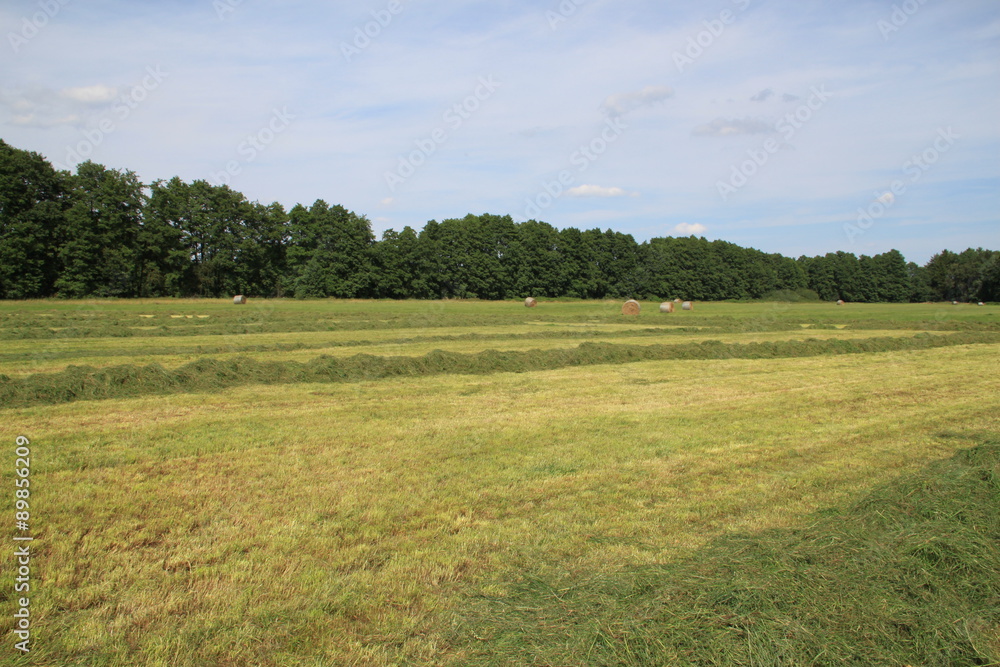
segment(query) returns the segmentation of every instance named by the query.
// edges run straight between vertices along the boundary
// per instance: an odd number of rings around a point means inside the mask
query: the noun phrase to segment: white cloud
[[[81,119],[75,115],[46,119],[40,118],[34,113],[27,114],[15,115],[11,118],[11,123],[15,125],[27,127],[42,128],[42,129],[55,127],[61,125],[78,125]]]
[[[98,84],[96,85],[63,89],[60,94],[64,97],[74,101],[86,104],[101,104],[110,102],[117,97],[119,91],[115,88]]]
[[[654,86],[650,85],[638,91],[613,95],[606,98],[601,107],[602,112],[609,116],[614,117],[622,115],[642,106],[650,105],[654,103],[668,99],[674,95],[674,90],[668,86]]]
[[[568,189],[567,194],[574,197],[624,197],[628,196],[633,197],[638,196],[638,193],[630,193],[619,187],[606,187],[595,185],[583,185]]]
[[[707,227],[701,224],[680,223],[672,229],[672,233],[683,236],[698,235],[702,235],[708,231]]]
[[[707,124],[696,127],[691,133],[696,136],[703,136],[716,137],[751,134],[766,134],[774,131],[774,126],[761,119],[747,118],[741,119],[732,119],[718,118]]]
[[[35,86],[20,90],[0,90],[0,111],[6,110],[10,114],[9,121],[12,125],[29,128],[46,129],[62,126],[78,126],[82,124],[85,117],[94,111],[76,99],[50,88]]]
[[[5,96],[0,96],[0,103],[5,103],[9,104],[10,108],[15,111],[30,111],[34,108],[34,104],[29,100],[22,98],[13,98],[8,100]]]

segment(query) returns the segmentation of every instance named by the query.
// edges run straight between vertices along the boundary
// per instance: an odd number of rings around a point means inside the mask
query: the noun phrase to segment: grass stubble
[[[998,660],[997,457],[999,366],[995,342],[933,348],[785,358],[646,361],[470,375],[451,373],[331,383],[241,384],[210,393],[180,393],[4,408],[5,432],[32,437],[37,569],[32,611],[37,642],[29,660],[13,657],[11,664],[107,665],[672,664],[986,664]],[[13,579],[6,570],[0,584],[3,608],[13,604]]]

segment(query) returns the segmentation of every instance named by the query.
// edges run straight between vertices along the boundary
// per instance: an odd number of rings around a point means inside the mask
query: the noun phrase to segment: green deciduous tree
[[[77,166],[76,175],[69,180],[71,187],[63,241],[59,249],[61,268],[54,290],[61,296],[76,298],[88,296],[136,297],[140,295],[141,275],[140,249],[138,243],[146,200],[143,186],[134,173],[108,169],[101,165],[88,161]]]
[[[415,231],[407,225],[398,233],[391,229],[385,231],[380,242],[375,245],[373,253],[373,269],[376,295],[381,298],[401,299],[434,297],[434,292],[430,276],[431,262],[425,247]]]
[[[824,300],[899,302],[932,300],[993,301],[1000,299],[1000,252],[980,248],[938,253],[923,267],[907,262],[896,249],[872,257],[839,251],[796,260],[723,241],[695,237],[651,239],[639,245],[632,236],[611,230],[558,229],[538,220],[516,223],[510,217],[486,213],[426,223],[421,230],[386,231],[376,243],[368,218],[322,200],[286,211],[281,205],[250,202],[240,192],[204,181],[158,180],[146,188],[133,173],[84,161],[73,174],[57,171],[40,155],[13,148],[0,139],[0,298],[112,296],[227,296],[238,293],[258,296],[504,299],[529,296],[589,298],[680,298],[697,300],[756,299],[782,291],[813,291]]]
[[[39,154],[13,148],[0,139],[0,297],[19,299],[51,296],[59,276],[61,265],[59,250],[65,233],[66,211],[69,206],[69,174],[57,171]]]
[[[316,297],[363,298],[375,295],[376,281],[373,272],[373,250],[374,238],[369,221],[339,205],[331,207],[323,200],[317,200],[308,210],[299,204],[290,211],[288,265],[295,296],[301,298]]]
[[[873,258],[877,279],[878,292],[875,300],[882,302],[888,302],[899,303],[908,301],[910,297],[910,277],[905,258],[898,250],[894,249]]]
[[[547,223],[530,220],[517,225],[509,252],[511,262],[509,272],[511,284],[509,290],[512,296],[523,298],[531,296],[554,297],[561,296],[567,293],[569,289],[563,271],[563,263],[568,259],[559,232]]]

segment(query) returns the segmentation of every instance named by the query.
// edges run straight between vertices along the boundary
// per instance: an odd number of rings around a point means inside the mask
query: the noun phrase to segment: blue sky
[[[654,2],[640,0],[440,1],[389,0],[325,3],[290,0],[180,0],[146,3],[112,0],[12,0],[0,7],[0,137],[66,168],[87,157],[110,167],[132,169],[146,182],[176,176],[228,183],[254,201],[310,204],[319,197],[368,216],[375,231],[484,212],[544,220],[558,227],[617,229],[643,240],[657,236],[694,234],[793,256],[842,250],[871,255],[895,248],[921,264],[942,248],[1000,247],[1000,4],[993,0],[907,0]]]

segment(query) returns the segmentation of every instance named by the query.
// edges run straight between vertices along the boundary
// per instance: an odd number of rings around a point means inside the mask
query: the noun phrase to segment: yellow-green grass
[[[151,348],[159,349],[180,348],[186,350],[214,350],[225,351],[231,348],[247,348],[253,346],[266,346],[312,344],[331,346],[367,342],[375,343],[433,337],[524,335],[591,332],[598,333],[613,333],[621,331],[648,331],[650,327],[628,323],[559,324],[539,322],[527,324],[514,324],[501,326],[407,327],[403,329],[389,329],[326,331],[296,331],[221,335],[217,334],[127,338],[111,337],[59,339],[33,339],[11,340],[4,343],[3,352],[6,357],[44,353],[54,354],[88,352],[94,357],[103,352],[114,354],[135,354]],[[661,325],[655,329],[671,329],[684,328],[679,324],[672,327]]]
[[[231,301],[215,299],[157,300],[25,301],[0,303],[0,338],[37,337],[37,332],[18,332],[23,327],[62,331],[68,328],[86,331],[113,326],[117,335],[160,335],[164,333],[251,333],[261,328],[286,326],[286,330],[321,330],[343,328],[396,328],[401,327],[538,322],[622,322],[621,301],[543,301],[538,308],[527,309],[518,301],[491,302],[477,301],[421,301],[253,300],[246,306],[234,306]],[[998,323],[997,306],[978,307],[968,304],[850,304],[843,306],[827,303],[696,303],[694,311],[664,315],[658,312],[658,303],[645,301],[640,315],[627,320],[645,324],[662,323],[667,319],[693,326],[731,321],[761,320],[770,322],[834,324],[848,322],[931,322],[941,324]]]
[[[245,306],[233,306],[231,299],[94,299],[69,301],[56,299],[9,301],[0,301],[0,314],[24,314],[30,317],[71,313],[82,315],[115,314],[134,316],[153,313],[188,315],[241,315],[261,311],[313,316],[323,314],[339,317],[356,314],[360,310],[381,312],[389,316],[413,316],[433,312],[453,312],[472,316],[486,312],[495,312],[497,308],[524,313],[544,313],[554,311],[566,315],[612,314],[620,309],[624,299],[585,300],[561,299],[540,299],[538,309],[525,309],[521,300],[495,301],[467,300],[426,301],[356,300],[317,299],[309,300],[281,299],[253,299]],[[973,304],[953,305],[949,302],[917,304],[874,304],[852,303],[842,306],[827,302],[779,303],[757,301],[753,302],[695,302],[695,313],[708,312],[736,317],[750,317],[779,307],[782,312],[817,314],[833,316],[884,319],[887,314],[894,319],[926,319],[940,313],[952,313],[960,317],[978,317],[996,308],[996,303],[980,308]],[[643,314],[657,315],[658,301],[641,300]]]
[[[466,598],[454,636],[467,648],[467,665],[611,665],[645,667],[652,665],[912,665],[960,667],[1000,665],[1000,433],[943,431],[941,438],[960,438],[964,447],[955,455],[904,474],[833,507],[812,513],[802,526],[722,534],[683,559],[651,565],[626,567],[614,572],[525,571],[500,594],[486,592]]]
[[[877,330],[815,329],[801,328],[785,331],[730,333],[683,331],[663,332],[664,327],[650,328],[639,325],[545,325],[547,326],[467,327],[434,330],[423,328],[396,330],[321,332],[296,332],[277,334],[247,334],[223,337],[211,336],[161,338],[111,338],[8,341],[0,355],[0,373],[12,377],[60,371],[71,365],[99,368],[122,364],[159,364],[166,368],[175,368],[204,357],[223,360],[246,356],[262,361],[287,361],[308,362],[320,355],[343,357],[359,354],[382,356],[421,356],[442,348],[455,353],[473,354],[487,350],[518,351],[565,349],[578,347],[581,342],[642,345],[697,343],[712,340],[728,343],[807,340],[856,340],[879,337],[911,337],[923,331],[905,329]]]
[[[173,665],[388,664],[463,664],[462,648],[450,642],[452,622],[467,596],[479,591],[501,596],[522,571],[591,574],[676,559],[726,531],[795,526],[811,511],[837,503],[885,480],[951,454],[964,443],[952,436],[1000,428],[1000,363],[995,344],[907,352],[772,360],[653,362],[486,376],[438,376],[349,384],[240,387],[213,395],[178,395],[0,410],[7,432],[32,438],[32,505],[37,551],[32,613],[38,638],[31,664]],[[14,588],[5,570],[3,596]]]

